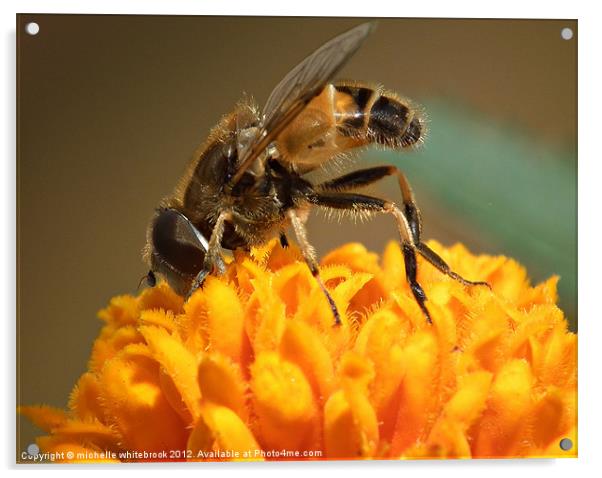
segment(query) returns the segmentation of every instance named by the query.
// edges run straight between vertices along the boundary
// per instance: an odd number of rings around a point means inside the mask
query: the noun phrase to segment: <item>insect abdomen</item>
[[[335,102],[337,113],[339,131],[346,136],[363,138],[368,142],[374,142],[396,148],[408,147],[418,142],[424,134],[424,123],[413,106],[391,93],[383,92],[370,87],[361,85],[335,84]]]

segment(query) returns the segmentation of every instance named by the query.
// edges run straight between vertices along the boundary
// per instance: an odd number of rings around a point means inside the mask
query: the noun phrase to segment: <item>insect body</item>
[[[441,271],[465,284],[485,284],[465,280],[451,270],[447,264],[421,241],[421,218],[410,186],[403,173],[392,165],[363,169],[317,184],[312,184],[305,175],[346,151],[374,144],[396,149],[411,147],[424,137],[424,123],[416,109],[407,101],[391,93],[359,83],[330,81],[349,57],[357,50],[372,28],[372,24],[363,24],[329,41],[293,69],[275,88],[261,113],[250,101],[243,101],[213,129],[206,142],[195,155],[174,194],[163,200],[148,228],[145,257],[151,268],[147,278],[151,286],[155,281],[155,272],[161,274],[178,294],[187,296],[201,286],[207,275],[225,270],[221,249],[247,249],[279,235],[283,245],[287,245],[286,230],[292,227],[306,263],[323,290],[338,325],[340,317],[334,302],[320,279],[318,264],[304,226],[309,207],[348,211],[358,214],[386,213],[392,215],[398,226],[406,268],[406,276],[416,300],[430,323],[424,291],[416,280],[416,253],[420,254]],[[401,186],[402,205],[353,191],[394,174]]]

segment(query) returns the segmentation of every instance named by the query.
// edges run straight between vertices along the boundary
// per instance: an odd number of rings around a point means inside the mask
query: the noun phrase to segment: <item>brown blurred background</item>
[[[18,268],[19,288],[17,404],[44,403],[64,408],[72,386],[85,369],[91,346],[101,326],[95,315],[113,295],[134,292],[139,279],[146,271],[140,257],[147,221],[161,198],[172,190],[191,154],[218,119],[234,105],[244,91],[253,95],[262,105],[274,85],[296,63],[329,38],[363,21],[354,19],[41,15],[20,15],[17,20],[18,56]],[[576,39],[562,40],[560,30],[569,26],[577,34],[577,21],[401,19],[382,19],[370,39],[342,71],[342,77],[379,82],[423,104],[451,105],[463,114],[468,111],[474,123],[489,125],[488,133],[511,130],[548,155],[562,158],[571,172],[576,170]],[[521,258],[521,253],[476,226],[449,212],[427,177],[419,174],[411,175],[425,219],[425,235],[449,244],[461,240],[476,252],[501,253]],[[390,218],[378,218],[366,224],[328,223],[315,214],[310,221],[310,238],[321,254],[344,242],[357,239],[379,253],[387,241],[397,236]],[[18,417],[18,453],[31,443],[39,431]],[[542,260],[533,266],[535,281],[559,272],[554,260]],[[573,217],[557,217],[558,225],[576,237],[576,209]],[[571,274],[576,271],[576,246],[563,252]],[[576,292],[563,300],[576,324]],[[37,36],[24,34],[24,24],[35,20],[41,27]],[[405,155],[399,158],[399,167],[411,166],[419,156]],[[396,197],[395,184],[385,183],[382,190],[385,196]],[[458,145],[471,142],[472,133],[457,136]],[[497,203],[492,203],[487,216],[495,218]],[[436,116],[430,129],[437,138]]]

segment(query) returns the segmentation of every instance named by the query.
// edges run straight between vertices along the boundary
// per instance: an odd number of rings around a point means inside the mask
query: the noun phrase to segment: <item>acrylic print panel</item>
[[[576,58],[577,22],[572,20],[382,19],[322,50],[323,57],[293,74],[296,84],[268,99],[276,84],[304,58],[331,39],[372,19],[41,15],[18,15],[18,277],[17,462],[43,462],[263,460],[570,457],[577,456],[576,405]]]

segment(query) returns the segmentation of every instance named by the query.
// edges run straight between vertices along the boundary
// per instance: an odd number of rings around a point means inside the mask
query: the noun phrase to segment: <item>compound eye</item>
[[[152,235],[153,257],[155,263],[160,266],[160,272],[164,273],[170,270],[182,275],[194,277],[201,269],[208,246],[208,242],[196,227],[180,212],[173,209],[165,209],[159,211],[153,222]]]

